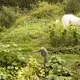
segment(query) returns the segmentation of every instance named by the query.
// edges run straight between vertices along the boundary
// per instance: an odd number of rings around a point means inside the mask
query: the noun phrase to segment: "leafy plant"
[[[12,77],[5,68],[0,67],[0,79],[3,80],[9,80],[7,79],[11,80],[12,78]]]
[[[46,72],[48,80],[55,80],[59,79],[60,80],[65,80],[63,79],[67,80],[71,80],[71,78],[72,72],[71,74],[70,70],[67,69],[64,65],[65,65],[65,61],[61,59],[59,58],[61,57],[52,56],[51,58],[46,65]]]
[[[20,15],[19,14],[13,7],[10,7],[2,6],[0,13],[0,26],[4,27],[5,26],[7,28],[11,27],[11,26]]]
[[[61,47],[68,46],[72,46],[79,45],[80,43],[79,38],[80,40],[79,36],[79,32],[77,27],[73,26],[70,25],[67,29],[64,29],[62,25],[60,24],[62,23],[57,23],[60,25],[56,25],[55,22],[52,28],[51,27],[50,33],[51,45],[55,47]]]
[[[36,60],[36,59],[31,56],[28,58],[28,62],[26,67],[22,68],[20,68],[22,69],[18,71],[18,75],[17,80],[38,80],[40,78],[38,77],[36,72],[37,72],[38,65],[39,65]],[[38,72],[38,74],[39,74],[39,73]]]
[[[78,0],[64,0],[65,5],[64,9],[66,13],[75,13],[80,11],[80,1]],[[72,6],[73,5],[75,6]]]
[[[50,4],[46,2],[42,2],[41,4],[40,2],[38,8],[34,9],[34,10],[31,14],[32,16],[38,18],[38,19],[43,18],[51,18],[56,19],[57,17],[60,18],[60,17],[64,12],[63,7],[62,6],[57,4],[58,5],[53,4],[55,5],[50,5]],[[55,16],[54,17],[54,15],[55,15]],[[58,15],[59,15],[59,16],[58,17]]]

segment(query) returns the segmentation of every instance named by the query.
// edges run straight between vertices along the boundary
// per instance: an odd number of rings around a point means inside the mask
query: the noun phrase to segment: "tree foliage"
[[[65,5],[65,9],[64,7],[66,13],[75,13],[80,11],[80,0],[66,0],[64,1]]]
[[[19,13],[14,9],[16,8],[10,7],[2,6],[0,13],[0,26],[4,27],[4,26],[8,28],[10,27],[19,16]]]
[[[35,4],[35,6],[38,1],[36,0],[0,0],[0,2],[1,6],[5,5],[3,6],[9,6],[13,7],[18,6],[23,9],[23,8],[27,7],[25,8],[31,9],[32,5]]]

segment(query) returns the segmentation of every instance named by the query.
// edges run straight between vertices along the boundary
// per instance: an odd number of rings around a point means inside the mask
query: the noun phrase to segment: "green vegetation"
[[[8,28],[11,27],[11,26],[20,15],[17,10],[17,8],[15,12],[15,9],[12,7],[8,7],[2,6],[2,8],[0,12],[0,26]]]
[[[69,1],[63,0],[36,0],[20,0],[20,1],[16,0],[12,0],[8,1],[8,0],[5,1],[1,0],[0,13],[0,80],[44,80],[45,78],[45,72],[46,74],[46,80],[80,80],[80,28],[75,26],[71,25],[66,29],[63,28],[63,26],[60,21],[57,23],[56,24],[56,19],[61,19],[61,18],[66,12],[72,13],[72,12],[79,16],[80,14],[78,9],[80,8],[80,7],[76,5],[78,2],[80,0],[73,0],[74,2],[72,3],[71,4],[72,0],[67,0]],[[39,53],[34,51],[41,49],[39,48],[44,47],[48,50],[48,54],[49,53],[46,65],[46,67],[44,70],[43,58]],[[75,1],[75,6],[71,7],[72,5]]]
[[[80,0],[64,0],[65,6],[65,8],[64,8],[67,14],[68,13],[76,13],[80,11]],[[73,5],[75,6],[72,6]]]

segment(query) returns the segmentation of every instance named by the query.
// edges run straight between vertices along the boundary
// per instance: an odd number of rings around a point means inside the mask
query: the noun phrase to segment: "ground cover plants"
[[[63,26],[61,22],[60,23],[62,15],[65,13],[64,8],[64,2],[63,5],[61,0],[60,3],[55,4],[54,0],[52,4],[48,1],[49,2],[38,2],[38,5],[35,5],[38,7],[35,7],[31,10],[27,10],[32,8],[32,4],[27,7],[31,6],[30,8],[24,8],[25,10],[21,10],[20,6],[14,8],[14,7],[7,6],[3,6],[2,11],[2,12],[0,15],[3,18],[0,18],[0,19],[2,22],[0,25],[0,80],[45,80],[80,80],[80,28],[72,25],[70,23],[70,26],[65,29],[64,30]],[[44,70],[44,62],[43,58],[40,54],[40,53],[34,51],[41,49],[39,48],[44,47],[48,50],[48,56],[46,66]],[[58,19],[58,22],[56,22],[56,19]],[[25,6],[26,5],[22,6],[25,7]],[[78,12],[77,16],[79,14]],[[17,5],[19,5],[18,3]],[[26,12],[24,11],[26,10]],[[3,13],[3,17],[2,15]],[[18,9],[15,9],[16,8]]]

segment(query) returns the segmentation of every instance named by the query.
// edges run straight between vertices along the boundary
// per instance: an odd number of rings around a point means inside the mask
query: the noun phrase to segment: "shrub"
[[[80,79],[80,70],[79,72],[80,62],[78,61],[74,61],[76,62],[72,65],[71,69],[72,67],[73,73],[73,79],[71,80],[75,80]]]
[[[24,56],[19,53],[19,51],[16,52],[11,50],[11,46],[14,51],[13,47],[14,48],[17,48],[17,44],[13,44],[12,46],[9,44],[1,44],[0,42],[0,67],[4,68],[6,71],[4,71],[9,73],[7,74],[11,75],[8,77],[16,79],[15,78],[15,76],[17,72],[20,68],[25,66],[26,65],[26,61]],[[12,80],[12,79],[11,78],[11,80]]]
[[[31,9],[35,3],[36,5],[38,1],[39,0],[5,0],[7,1],[1,0],[0,3],[0,8],[2,5],[7,6],[12,6],[13,7],[18,6],[23,9],[24,8]]]
[[[74,26],[71,26],[71,25],[66,29],[65,30],[61,24],[57,25],[56,26],[55,22],[50,31],[50,33],[51,45],[55,47],[69,46],[73,46],[78,45],[80,44],[80,40],[78,28]]]
[[[60,3],[64,1],[62,0],[42,0],[40,1],[45,1],[51,4],[54,3]]]
[[[17,80],[39,80],[39,76],[38,78],[36,71],[37,73],[38,65],[39,65],[35,58],[34,59],[31,55],[28,59],[28,62],[26,67],[22,68],[20,68],[22,69],[18,71],[18,73]],[[38,72],[38,74],[39,74],[39,73]]]
[[[7,71],[5,68],[0,67],[0,80],[9,80],[7,79],[12,80],[11,77],[11,76]]]
[[[1,27],[0,25],[0,32],[1,32],[5,30],[7,29],[5,27]]]
[[[15,21],[19,16],[19,13],[12,7],[8,7],[2,6],[2,8],[0,12],[0,26],[4,27],[5,26],[7,28],[9,28]]]
[[[65,9],[64,7],[66,13],[75,13],[80,11],[80,0],[64,0],[65,2],[64,1],[65,5]],[[74,6],[73,7],[73,5],[74,5]]]
[[[71,80],[71,76],[72,74],[69,69],[68,71],[67,68],[63,65],[65,65],[65,61],[60,58],[61,57],[52,56],[47,63],[46,68],[47,79],[50,80],[65,80],[63,79],[67,80]]]
[[[53,18],[54,19],[61,16],[61,15],[65,13],[64,12],[63,8],[60,4],[54,5],[56,4],[52,5],[46,2],[41,2],[43,3],[39,3],[38,9],[37,7],[32,13],[32,16],[39,18]],[[59,16],[58,17],[58,15],[59,15]]]

